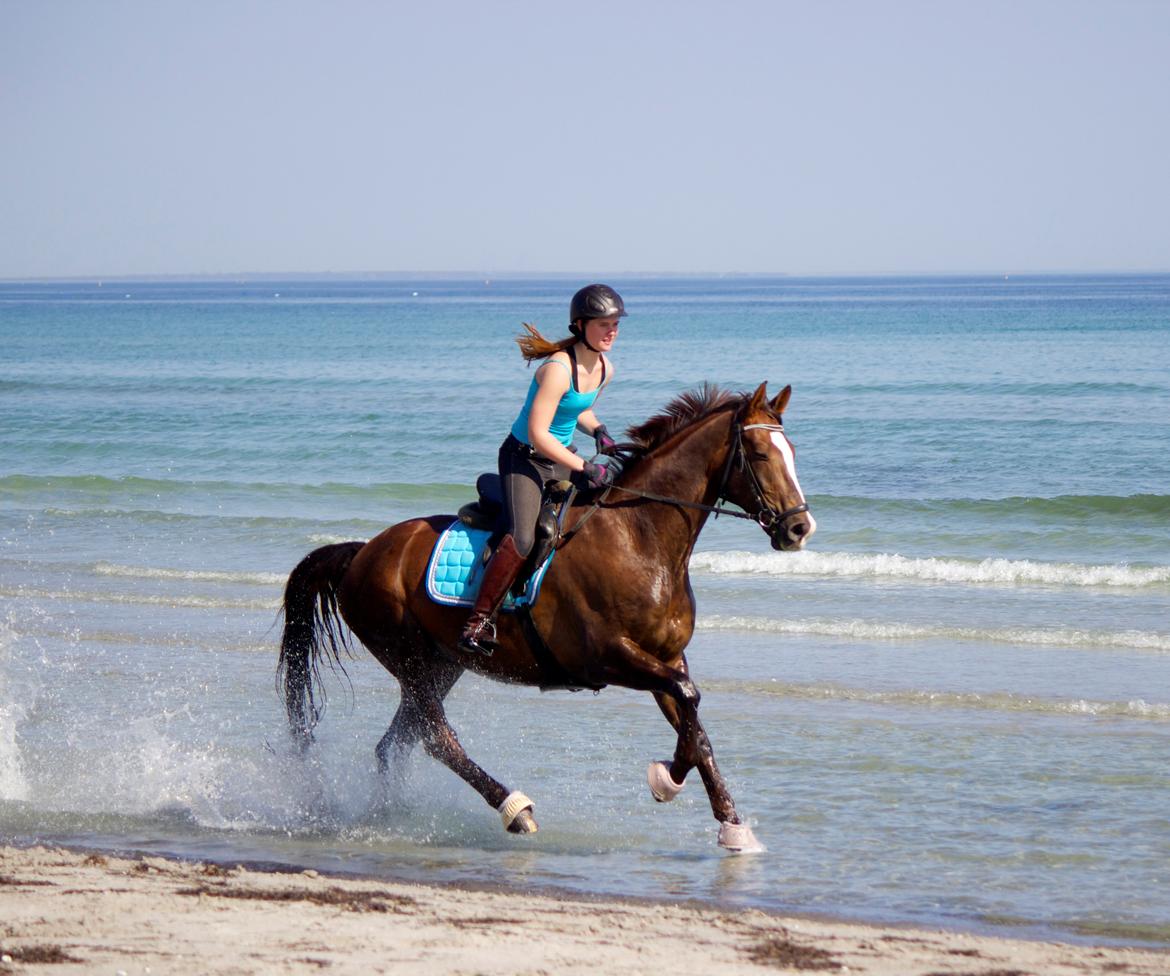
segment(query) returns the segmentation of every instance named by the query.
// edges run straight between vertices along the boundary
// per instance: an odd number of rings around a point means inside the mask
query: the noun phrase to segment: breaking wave
[[[208,597],[188,594],[176,595],[158,595],[122,592],[103,592],[68,590],[50,590],[38,588],[14,587],[0,587],[0,597],[16,599],[41,599],[59,602],[64,601],[210,609],[233,609],[278,610],[281,603],[275,595],[270,599],[237,599],[221,597]]]
[[[1142,587],[1170,585],[1170,566],[1093,565],[1001,559],[968,560],[933,557],[907,557],[896,554],[800,553],[754,553],[744,551],[696,552],[690,562],[691,571],[721,575],[811,576],[897,579],[914,581],[1006,585],[1033,584],[1090,587]]]
[[[697,630],[751,632],[775,634],[826,636],[863,640],[887,640],[914,641],[938,639],[953,641],[984,642],[1062,647],[1101,647],[1135,649],[1170,653],[1170,634],[1142,631],[1100,631],[1065,628],[969,628],[934,626],[861,620],[803,619],[780,619],[764,617],[712,615],[700,617],[696,623]]]
[[[1170,721],[1170,703],[1147,701],[1143,699],[1124,701],[1097,701],[1082,699],[1050,699],[1018,694],[933,691],[921,689],[874,690],[827,684],[800,684],[784,682],[778,679],[749,681],[721,679],[708,679],[703,682],[703,690],[755,695],[762,695],[809,701],[832,701],[909,707],[957,708],[986,711],[1024,712],[1060,716],[1075,716],[1142,719],[1162,722]]]
[[[233,572],[210,570],[187,570],[153,567],[139,567],[99,562],[91,568],[96,575],[129,578],[200,581],[205,582],[240,583],[258,585],[280,585],[285,582],[286,576],[274,573],[252,572]]]

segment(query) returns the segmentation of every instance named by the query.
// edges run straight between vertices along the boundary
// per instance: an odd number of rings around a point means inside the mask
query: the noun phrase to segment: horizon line
[[[1091,268],[1053,269],[995,269],[827,271],[678,271],[661,270],[584,272],[544,270],[536,271],[512,270],[435,270],[267,271],[82,273],[55,275],[0,276],[0,284],[71,282],[86,282],[205,281],[336,280],[421,279],[472,280],[561,279],[608,278],[613,280],[651,278],[849,278],[932,277],[1053,277],[1092,275],[1133,276],[1170,274],[1170,267],[1118,269]]]

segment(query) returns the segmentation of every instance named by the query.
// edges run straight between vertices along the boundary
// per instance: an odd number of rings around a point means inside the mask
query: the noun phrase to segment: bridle
[[[809,506],[806,502],[778,511],[770,507],[765,500],[763,490],[753,467],[748,460],[743,443],[743,432],[747,430],[760,429],[780,433],[783,437],[784,431],[782,421],[775,424],[758,423],[746,425],[735,423],[735,447],[729,454],[729,460],[725,468],[717,498],[723,498],[730,475],[731,466],[733,461],[737,462],[739,469],[746,472],[757,504],[758,510],[754,518],[769,534],[774,526],[791,516],[809,511]]]
[[[725,463],[716,497],[717,504],[712,505],[660,495],[614,484],[608,487],[599,500],[603,503],[611,491],[619,491],[649,500],[692,508],[715,514],[756,521],[770,536],[778,524],[788,517],[810,511],[810,506],[806,502],[778,511],[768,505],[758,478],[747,456],[743,441],[743,434],[745,430],[761,429],[783,434],[783,423],[771,424],[758,423],[745,425],[736,421],[734,425],[734,443]],[[721,506],[718,502],[727,501],[726,492],[733,467],[741,471],[746,471],[758,510],[754,514]]]

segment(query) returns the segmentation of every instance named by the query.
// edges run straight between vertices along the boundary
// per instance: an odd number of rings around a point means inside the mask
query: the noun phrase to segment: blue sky
[[[502,2],[87,2],[0,0],[0,277],[189,273],[397,271],[736,272],[820,273],[1170,269],[1170,2],[985,2]]]

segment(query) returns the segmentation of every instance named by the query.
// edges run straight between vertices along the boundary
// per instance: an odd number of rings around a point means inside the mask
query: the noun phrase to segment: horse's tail
[[[354,541],[320,547],[307,555],[290,574],[284,593],[283,610],[285,619],[277,671],[278,687],[282,687],[291,732],[306,745],[323,711],[325,698],[319,667],[323,659],[344,673],[340,651],[350,652],[348,633],[338,608],[337,597],[338,587],[354,556],[365,543]]]

